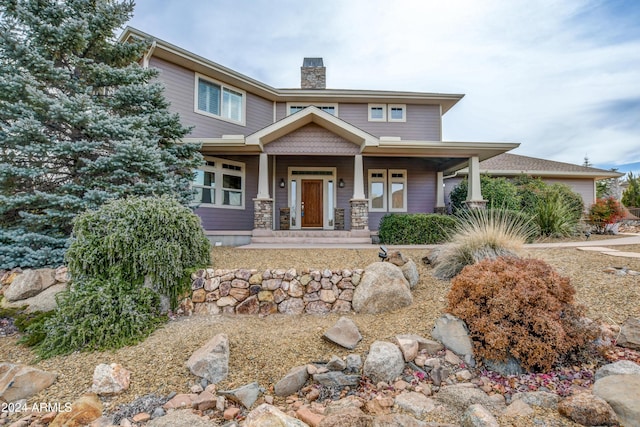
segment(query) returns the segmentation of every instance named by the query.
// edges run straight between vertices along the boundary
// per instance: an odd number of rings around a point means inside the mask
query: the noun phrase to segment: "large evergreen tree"
[[[115,35],[132,16],[134,2],[130,0],[0,0],[0,268],[33,267],[61,264],[72,228],[72,220],[80,212],[100,206],[107,200],[132,195],[173,195],[185,204],[191,197],[189,186],[193,169],[202,161],[196,147],[176,143],[189,131],[180,124],[179,117],[169,112],[162,86],[154,80],[158,71],[141,67],[138,62],[148,43],[143,40],[125,43],[117,41]]]

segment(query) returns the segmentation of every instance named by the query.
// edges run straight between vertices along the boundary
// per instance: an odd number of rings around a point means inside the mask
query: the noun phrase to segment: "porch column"
[[[364,191],[363,165],[362,155],[354,155],[354,190],[352,199],[361,200],[366,199]]]
[[[354,156],[354,187],[353,196],[350,201],[351,213],[351,230],[360,230],[365,233],[368,233],[368,201],[366,198],[364,191],[364,183],[363,162],[362,155],[359,154]]]
[[[485,208],[487,201],[483,199],[481,192],[481,186],[480,173],[479,160],[478,156],[472,156],[469,160],[468,167],[469,171],[468,176],[468,189],[466,203],[469,208]]]
[[[268,168],[268,155],[265,153],[259,153],[259,173],[258,190],[257,199],[269,199],[270,197],[269,191]]]
[[[273,199],[270,198],[269,190],[268,169],[268,155],[265,153],[259,153],[259,160],[258,183],[258,195],[253,199],[254,203],[254,236],[257,230],[273,230]]]
[[[436,189],[436,200],[435,213],[442,214],[446,214],[446,207],[444,199],[444,185],[443,172],[437,172]]]

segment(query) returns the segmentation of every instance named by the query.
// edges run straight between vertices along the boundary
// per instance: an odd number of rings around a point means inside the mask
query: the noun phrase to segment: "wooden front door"
[[[301,185],[301,227],[323,227],[323,180],[302,180]]]

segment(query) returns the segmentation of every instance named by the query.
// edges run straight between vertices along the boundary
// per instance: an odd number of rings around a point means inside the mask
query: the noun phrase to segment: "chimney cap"
[[[323,58],[321,57],[305,57],[303,61],[303,67],[324,67],[323,62]]]

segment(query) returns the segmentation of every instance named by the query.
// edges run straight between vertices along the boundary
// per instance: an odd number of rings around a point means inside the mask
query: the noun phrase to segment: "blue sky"
[[[594,1],[422,0],[295,0],[136,0],[135,14],[129,25],[275,87],[286,88],[299,87],[299,70],[304,56],[324,57],[328,88],[398,90],[466,94],[460,103],[444,116],[443,139],[454,141],[505,141],[522,143],[513,153],[579,164],[587,157],[595,166],[607,168],[636,163],[630,170],[640,170],[640,2],[633,0]]]

